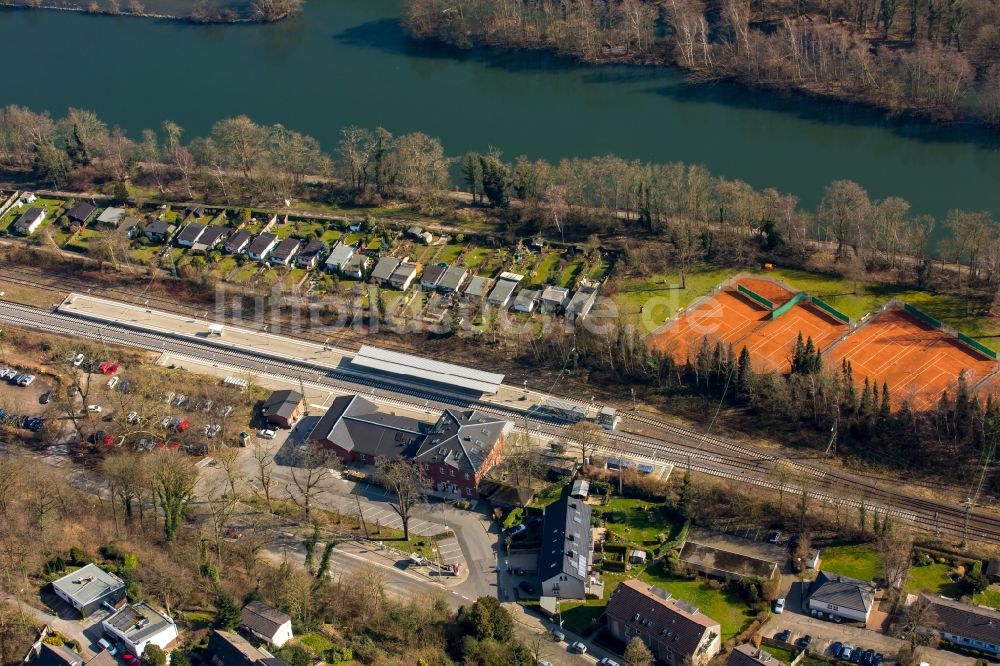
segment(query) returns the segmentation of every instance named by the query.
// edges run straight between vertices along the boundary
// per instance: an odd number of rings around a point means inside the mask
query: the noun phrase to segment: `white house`
[[[88,614],[106,604],[114,608],[125,596],[125,583],[118,577],[105,571],[91,563],[52,582],[52,588],[56,595],[82,614]]]
[[[25,205],[29,205],[37,201],[37,197],[34,193],[25,191],[21,194],[18,200],[18,208],[19,208]]]
[[[830,573],[821,570],[811,588],[808,601],[808,610],[842,618],[851,621],[866,622],[873,607],[876,591],[875,587],[872,583]]]
[[[46,210],[43,208],[31,208],[17,218],[13,226],[14,231],[23,235],[31,235],[37,230],[44,220],[46,216]]]
[[[173,619],[153,608],[145,602],[139,602],[131,605],[127,605],[103,621],[102,626],[105,634],[124,644],[134,654],[141,655],[147,645],[152,644],[164,649],[178,638],[179,634]]]
[[[294,636],[290,616],[259,601],[252,601],[244,607],[242,613],[241,626],[258,638],[267,642],[274,646],[279,648]]]

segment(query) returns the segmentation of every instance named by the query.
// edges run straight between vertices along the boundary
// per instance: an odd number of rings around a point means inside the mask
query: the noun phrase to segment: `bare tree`
[[[239,463],[240,449],[226,446],[221,446],[213,452],[213,456],[225,473],[226,479],[231,497],[236,500],[240,495],[237,489],[237,485],[242,483],[243,479],[243,475],[239,467]]]
[[[293,493],[288,487],[289,496],[296,505],[303,509],[306,520],[311,520],[313,507],[317,496],[328,489],[332,478],[327,463],[327,457],[324,451],[317,445],[311,444],[300,460],[301,465],[292,468],[291,474],[293,486],[297,492]]]
[[[570,446],[574,447],[580,452],[581,462],[586,464],[597,450],[607,446],[607,435],[603,428],[589,421],[581,420],[566,429],[566,438]]]
[[[252,455],[256,464],[256,480],[259,485],[259,491],[263,496],[269,513],[273,513],[272,494],[275,483],[273,475],[274,458],[270,451],[268,446],[259,438],[255,437],[252,451]]]
[[[377,477],[378,482],[394,494],[396,498],[390,504],[401,520],[404,534],[404,540],[409,541],[409,524],[414,508],[425,501],[430,482],[419,465],[401,458],[391,458],[381,457],[376,461]]]

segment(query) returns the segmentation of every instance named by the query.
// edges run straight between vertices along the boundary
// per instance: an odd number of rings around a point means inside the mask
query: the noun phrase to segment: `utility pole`
[[[309,417],[309,401],[306,397],[304,386],[304,382],[301,376],[299,378],[300,392],[303,397],[303,400],[305,404],[304,415]]]
[[[631,390],[632,404],[632,408],[633,412],[637,412],[636,392],[634,387],[633,387],[629,390]]]
[[[968,533],[970,520],[970,516],[973,503],[972,497],[968,497],[964,502],[965,506],[962,537],[960,545],[961,548],[966,548],[968,544]]]
[[[836,442],[838,434],[839,416],[839,409],[833,425],[831,427],[831,436],[826,450],[824,454],[826,456],[830,456],[832,452],[836,452]]]
[[[359,515],[366,537],[366,539],[370,540],[370,537],[366,522],[364,518],[361,504],[359,495],[355,494]]]

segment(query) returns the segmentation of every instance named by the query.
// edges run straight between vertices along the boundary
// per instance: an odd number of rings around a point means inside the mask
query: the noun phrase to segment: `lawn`
[[[625,279],[618,281],[618,291],[613,297],[624,315],[635,319],[644,314],[649,318],[643,322],[648,332],[661,324],[680,309],[687,307],[692,302],[710,292],[713,288],[733,275],[733,269],[705,269],[692,272],[687,276],[686,287],[682,289],[680,275],[676,273],[659,274],[643,279]]]
[[[322,241],[331,245],[341,238],[343,236],[343,232],[339,229],[329,228],[324,231],[321,237]]]
[[[560,273],[557,285],[571,289],[575,287],[577,279],[586,262],[584,258],[578,258],[568,263],[564,269]]]
[[[30,205],[25,205],[20,208],[13,206],[9,212],[0,219],[0,231],[7,231],[8,227],[22,215],[32,208],[44,208],[46,211],[46,215],[43,225],[52,223],[59,218],[64,201],[55,199],[40,198]]]
[[[871,581],[883,575],[884,558],[870,546],[861,544],[832,546],[822,549],[821,556],[821,568],[826,571],[865,581]]]
[[[746,605],[737,594],[723,589],[716,589],[701,579],[676,578],[664,575],[658,565],[653,565],[638,575],[639,579],[666,590],[675,598],[686,602],[696,607],[704,614],[720,622],[722,630],[722,638],[724,642],[739,634],[756,616],[755,611]]]
[[[994,586],[981,593],[977,594],[973,597],[973,601],[978,604],[991,607],[996,609],[1000,609],[1000,587],[996,586]]]
[[[461,244],[449,244],[443,248],[437,258],[437,261],[448,263],[449,265],[455,262],[460,256],[465,248],[465,246]]]
[[[470,249],[465,255],[463,260],[464,265],[471,271],[475,272],[478,267],[482,264],[492,251],[491,249],[483,247],[477,247],[479,248]]]
[[[635,546],[654,547],[659,545],[658,535],[665,533],[669,539],[680,529],[680,524],[674,520],[672,514],[665,503],[656,503],[635,499],[614,498],[608,505],[594,508],[594,515],[598,516],[611,513],[624,513],[627,518],[625,522],[614,522],[607,520],[605,525],[609,532],[621,538],[624,543]]]
[[[541,260],[537,263],[529,280],[529,285],[534,286],[541,286],[549,284],[552,278],[552,274],[558,266],[560,259],[560,253],[551,251],[542,256]]]
[[[926,566],[915,566],[911,567],[906,584],[906,591],[912,593],[927,592],[952,598],[960,598],[962,594],[961,587],[947,576],[951,565],[934,563]]]
[[[588,273],[588,278],[595,281],[601,281],[607,277],[611,269],[611,263],[608,261],[603,259],[592,267]]]
[[[299,641],[313,650],[318,655],[323,655],[336,645],[330,639],[323,635],[316,632],[310,632],[298,636]]]
[[[155,246],[140,246],[129,251],[129,255],[132,260],[138,263],[149,265],[155,265],[157,262],[155,256],[161,251],[161,247]]]
[[[258,269],[258,265],[254,262],[247,261],[243,266],[236,269],[232,274],[227,277],[228,281],[236,283],[244,283],[251,279]]]

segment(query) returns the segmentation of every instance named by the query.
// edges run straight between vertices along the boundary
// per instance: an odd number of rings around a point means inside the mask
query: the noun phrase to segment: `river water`
[[[420,130],[441,138],[449,155],[496,146],[511,158],[519,154],[550,159],[613,153],[632,159],[702,163],[713,173],[796,194],[805,206],[814,206],[826,184],[841,177],[857,180],[875,197],[898,195],[911,201],[914,211],[942,215],[952,207],[989,211],[1000,218],[1000,136],[912,123],[893,123],[867,111],[801,100],[785,100],[727,85],[690,86],[674,70],[618,66],[588,67],[541,55],[478,51],[472,53],[413,43],[403,35],[396,21],[400,0],[308,0],[304,14],[276,25],[210,26],[54,11],[0,10],[0,40],[8,57],[7,78],[0,91],[0,104],[16,103],[61,114],[70,106],[88,108],[134,135],[169,118],[185,128],[189,137],[205,133],[218,118],[244,113],[261,123],[280,123],[316,137],[332,153],[340,128],[346,125],[383,126],[396,133]]]

